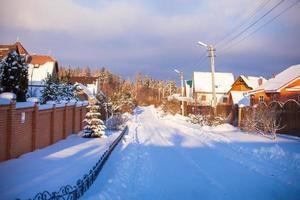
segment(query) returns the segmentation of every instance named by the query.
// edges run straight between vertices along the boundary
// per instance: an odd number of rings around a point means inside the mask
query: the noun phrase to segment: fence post
[[[75,131],[76,117],[76,102],[73,107],[73,111],[72,126],[72,133],[75,133],[76,129]]]
[[[6,145],[6,158],[7,160],[11,158],[12,151],[11,146],[12,148],[12,136],[15,135],[15,126],[16,108],[16,103],[13,99],[13,101],[11,101],[8,112],[8,121],[7,123],[8,127],[8,131]]]
[[[54,122],[55,118],[56,106],[54,103],[52,109],[51,113],[50,126],[50,144],[53,144],[54,142],[54,130],[55,132],[54,126],[55,126]]]
[[[36,141],[37,127],[38,119],[37,121],[38,115],[38,104],[39,103],[35,102],[34,108],[32,116],[32,136],[31,145],[32,143],[31,147],[31,151],[34,151],[36,148]]]
[[[67,135],[66,130],[67,132],[66,123],[67,125],[66,119],[67,121],[67,105],[66,102],[64,107],[63,114],[63,139],[65,139]]]

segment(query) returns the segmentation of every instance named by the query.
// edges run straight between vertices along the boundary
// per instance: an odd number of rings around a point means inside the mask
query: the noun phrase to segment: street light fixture
[[[176,69],[174,69],[175,72],[179,74],[180,79],[181,83],[181,94],[182,98],[181,105],[182,115],[184,115],[184,102],[183,98],[184,94],[184,83],[183,72]]]
[[[215,51],[216,51],[214,47],[212,46],[214,45],[208,45],[200,41],[199,40],[197,44],[201,46],[206,47],[209,52],[208,58],[209,56],[211,59],[211,68],[212,74],[211,72],[212,80],[212,90],[213,96],[212,105],[214,113],[215,115],[217,101],[216,97],[215,84],[215,68],[214,63]]]

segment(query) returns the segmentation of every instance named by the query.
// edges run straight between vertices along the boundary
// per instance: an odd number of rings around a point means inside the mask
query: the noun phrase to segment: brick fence
[[[86,113],[86,103],[49,105],[38,106],[38,104],[23,106],[19,106],[20,103],[11,102],[10,104],[4,105],[0,105],[0,161],[2,161],[17,157],[23,154],[45,147],[65,138],[71,134],[80,131],[83,127],[83,120]]]

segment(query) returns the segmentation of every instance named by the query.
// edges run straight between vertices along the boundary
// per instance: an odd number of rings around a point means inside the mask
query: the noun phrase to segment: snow
[[[27,98],[27,102],[39,102],[39,99],[36,97],[29,97],[31,98]]]
[[[10,104],[10,100],[5,98],[0,98],[0,105],[9,105]]]
[[[52,107],[56,104],[42,104],[40,105],[39,106],[39,110],[44,110],[54,108]]]
[[[211,93],[212,91],[212,87],[211,72],[194,72],[193,75],[193,82],[195,90],[195,92],[206,92]],[[234,77],[232,73],[226,73],[216,72],[215,75],[215,80],[216,92],[219,93],[226,93],[230,90],[231,86],[234,82]]]
[[[17,101],[16,106],[17,109],[22,108],[34,107],[35,103],[33,102],[18,102]]]
[[[265,83],[259,87],[255,89],[255,91],[262,90],[264,90],[268,92],[280,92],[280,89],[287,84],[292,81],[295,80],[300,77],[300,64],[296,65],[291,66],[278,74],[273,78],[270,79]]]
[[[50,192],[58,191],[59,187],[69,184],[73,186],[79,178],[82,178],[84,174],[88,173],[90,169],[94,166],[104,152],[113,141],[118,136],[120,132],[109,132],[107,138],[98,138],[90,139],[84,138],[74,135],[69,136],[66,140],[62,140],[48,147],[25,154],[18,158],[3,162],[0,163],[0,178],[1,182],[0,187],[0,199],[14,199],[18,198],[23,199],[33,198],[36,193],[45,191],[46,190]]]
[[[128,133],[114,151],[100,174],[101,177],[96,180],[92,186],[83,197],[83,199],[226,199],[286,199],[298,199],[300,192],[300,138],[279,135],[275,141],[259,135],[247,134],[228,124],[224,124],[216,127],[200,126],[186,122],[186,117],[181,116],[161,115],[153,106],[135,109],[135,115],[130,118]]]
[[[241,75],[241,78],[244,80],[247,85],[253,89],[254,89],[258,87],[259,87],[259,79],[261,79],[263,84],[264,83],[267,81],[266,79],[262,77],[246,76]]]
[[[16,95],[14,93],[8,92],[4,92],[0,94],[0,98],[11,100],[15,100],[16,99]]]
[[[232,99],[234,105],[235,104],[239,105],[239,107],[251,106],[250,105],[250,100],[249,95],[246,94],[245,91],[232,91],[230,92],[231,94]]]

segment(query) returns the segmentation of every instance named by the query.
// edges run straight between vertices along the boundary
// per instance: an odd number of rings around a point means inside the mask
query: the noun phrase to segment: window
[[[206,95],[202,95],[201,97],[201,101],[206,101]]]
[[[228,99],[228,97],[223,97],[223,103],[227,103]]]
[[[263,103],[264,101],[264,96],[259,96],[259,103]]]

